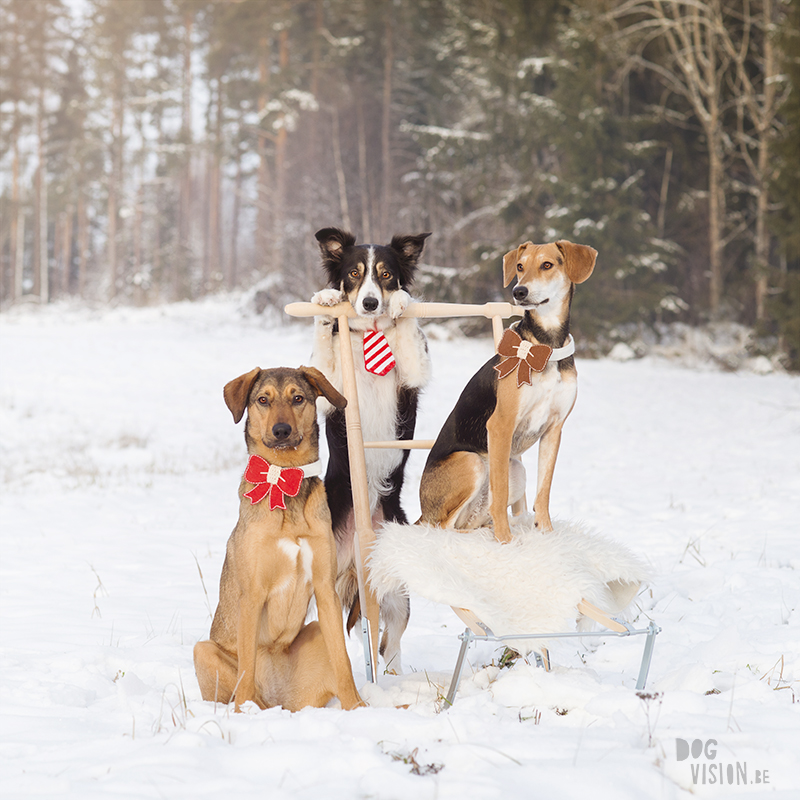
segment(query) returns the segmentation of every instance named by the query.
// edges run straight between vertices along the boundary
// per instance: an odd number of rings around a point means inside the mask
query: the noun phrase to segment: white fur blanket
[[[534,528],[532,515],[527,514],[512,520],[513,542],[506,544],[497,543],[490,528],[465,533],[422,525],[385,524],[378,536],[370,558],[368,579],[379,597],[388,592],[406,589],[434,601],[470,610],[497,635],[562,632],[577,629],[591,630],[592,622],[577,613],[577,605],[583,598],[613,616],[622,613],[633,599],[648,576],[645,565],[625,547],[606,538],[592,534],[574,523],[554,521],[554,531],[544,535]],[[546,645],[546,639],[514,643],[514,649],[537,650]]]

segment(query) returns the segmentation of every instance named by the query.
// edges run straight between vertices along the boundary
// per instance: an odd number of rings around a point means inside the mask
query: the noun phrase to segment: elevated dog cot
[[[361,620],[366,676],[369,681],[376,682],[379,626],[378,603],[374,589],[367,579],[367,562],[376,540],[370,513],[365,455],[365,448],[429,449],[435,444],[433,440],[364,441],[362,431],[349,319],[358,316],[349,301],[330,307],[307,302],[295,302],[285,306],[285,312],[293,317],[333,316],[338,322],[343,382],[342,392],[348,401],[345,414],[353,498],[356,546],[361,557],[356,559],[358,590],[362,615]],[[453,612],[466,624],[465,632],[459,636],[462,641],[446,700],[449,707],[454,701],[470,642],[482,640],[512,643],[518,640],[557,639],[561,638],[646,636],[636,687],[638,691],[645,688],[656,636],[660,629],[652,620],[646,628],[637,628],[608,614],[586,599],[576,603],[575,612],[603,626],[606,631],[579,631],[496,634],[470,610],[452,605]],[[491,320],[493,336],[496,346],[502,336],[504,319],[522,315],[519,307],[503,301],[483,304],[413,303],[404,312],[403,317],[427,318],[484,317]],[[546,647],[540,647],[535,655],[538,664],[549,671],[551,662]],[[526,502],[524,497],[511,509],[515,516],[525,511]]]

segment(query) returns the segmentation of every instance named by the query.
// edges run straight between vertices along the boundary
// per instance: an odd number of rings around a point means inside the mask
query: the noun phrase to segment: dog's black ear
[[[323,228],[316,232],[315,237],[317,239],[323,258],[323,263],[326,268],[330,265],[337,265],[341,259],[345,248],[354,246],[356,242],[355,235],[337,228]]]
[[[516,268],[518,261],[526,247],[533,243],[528,241],[519,246],[515,249],[505,254],[503,260],[503,271],[504,281],[503,286],[507,287],[516,275]]]
[[[560,240],[555,243],[564,256],[565,260],[565,270],[571,282],[577,284],[581,283],[588,279],[593,272],[598,252],[593,248],[586,245],[574,244],[565,240]]]
[[[391,239],[390,247],[399,253],[402,259],[407,262],[410,266],[416,266],[418,260],[424,248],[425,241],[431,234],[431,232],[427,232],[416,235],[396,235]]]
[[[355,235],[337,228],[322,228],[315,235],[321,249],[323,256],[340,259],[343,251],[347,247],[354,246],[356,242]]]
[[[261,369],[257,367],[246,374],[242,375],[226,384],[223,391],[223,395],[225,402],[232,414],[235,423],[238,423],[242,418],[247,407],[249,396],[253,386],[261,373]]]
[[[312,387],[317,392],[318,396],[323,396],[336,408],[340,410],[345,408],[347,404],[347,399],[335,389],[325,376],[317,368],[302,366],[298,369]]]
[[[390,246],[399,256],[400,278],[401,287],[409,286],[412,282],[419,258],[424,248],[425,240],[431,235],[430,231],[416,235],[397,235],[392,238]]]

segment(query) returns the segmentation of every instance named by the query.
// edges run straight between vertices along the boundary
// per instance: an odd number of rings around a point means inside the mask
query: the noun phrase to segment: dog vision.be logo
[[[746,762],[725,763],[717,760],[718,740],[712,739],[704,741],[696,739],[690,743],[683,739],[676,737],[676,758],[679,763],[689,759],[693,785],[760,785],[769,784],[769,770],[749,770]]]

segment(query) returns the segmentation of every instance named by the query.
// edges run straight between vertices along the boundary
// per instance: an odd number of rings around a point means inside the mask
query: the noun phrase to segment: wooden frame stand
[[[430,440],[404,440],[369,442],[363,440],[354,361],[348,320],[358,316],[349,301],[331,307],[305,302],[296,302],[285,306],[285,312],[294,317],[332,316],[338,319],[344,394],[348,401],[345,414],[355,521],[355,547],[360,556],[356,561],[358,590],[362,614],[362,630],[366,676],[370,682],[377,682],[379,618],[378,603],[366,577],[366,561],[375,540],[369,504],[365,448],[430,449],[434,442]],[[454,701],[469,643],[479,639],[501,641],[538,638],[545,639],[592,636],[623,636],[648,634],[637,686],[638,691],[644,688],[656,635],[660,630],[652,621],[647,629],[635,630],[626,623],[621,623],[583,599],[576,610],[605,626],[608,631],[587,633],[577,632],[497,636],[470,611],[453,607],[456,614],[467,624],[447,699],[448,706]],[[483,317],[491,319],[495,345],[503,335],[503,319],[523,314],[518,307],[509,303],[496,302],[483,304],[411,303],[402,317],[423,318]],[[525,510],[526,502],[524,497],[511,509],[516,516]],[[549,671],[549,656],[544,648],[543,655],[536,658]]]

